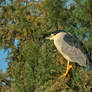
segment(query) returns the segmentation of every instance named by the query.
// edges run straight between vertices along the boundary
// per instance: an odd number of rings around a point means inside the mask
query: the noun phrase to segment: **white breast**
[[[54,41],[54,43],[57,49],[62,55],[63,57],[69,61],[71,61],[71,59],[66,55],[62,52],[63,44],[62,43],[63,39],[66,34],[65,32],[60,32],[62,33],[58,33],[55,38]]]

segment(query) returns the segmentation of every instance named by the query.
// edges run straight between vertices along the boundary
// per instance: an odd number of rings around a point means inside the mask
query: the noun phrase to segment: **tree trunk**
[[[90,25],[91,35],[92,37],[92,15],[91,4],[90,6],[91,1],[89,0],[88,1],[88,6],[90,19]]]
[[[90,0],[88,0],[88,6],[90,19],[90,31],[92,37],[92,11],[90,3],[92,3],[92,1]],[[92,49],[90,49],[90,60],[92,60]]]
[[[91,37],[92,35],[92,13],[91,11],[90,17],[90,21],[91,33]]]

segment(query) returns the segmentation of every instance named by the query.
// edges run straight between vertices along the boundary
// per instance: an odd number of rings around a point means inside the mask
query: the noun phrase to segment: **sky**
[[[8,55],[9,52],[11,52],[11,49],[10,48],[6,50],[3,48],[0,50],[0,70],[1,68],[2,72],[6,72],[6,70],[8,66],[8,61],[6,59]]]
[[[0,51],[0,70],[1,68],[2,72],[6,72],[8,67],[8,63],[9,61],[8,62],[6,58],[9,56],[9,52],[13,51],[12,50],[11,48],[8,48],[6,51],[3,47]],[[16,38],[14,41],[14,45],[15,45],[17,49],[18,46],[18,40]],[[69,7],[70,3],[74,0],[69,0],[67,3],[67,7]],[[9,0],[6,0],[7,2],[5,5],[10,3]],[[35,0],[38,1],[40,0]],[[29,1],[31,0],[27,0]]]
[[[70,7],[71,2],[75,2],[72,0],[68,0],[68,2],[66,4],[67,8],[71,8]]]
[[[5,59],[9,56],[9,52],[13,51],[12,50],[11,48],[8,48],[6,51],[3,47],[0,51],[0,70],[1,68],[2,72],[6,72],[8,67],[8,64],[9,60]],[[16,38],[14,41],[14,45],[15,45],[17,49],[18,46],[18,40]]]

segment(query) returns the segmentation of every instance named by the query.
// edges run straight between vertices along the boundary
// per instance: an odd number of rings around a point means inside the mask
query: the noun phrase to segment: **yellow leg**
[[[69,76],[68,72],[72,69],[72,65],[69,64],[69,60],[67,63],[67,68],[66,73],[65,73],[59,77],[64,77]]]

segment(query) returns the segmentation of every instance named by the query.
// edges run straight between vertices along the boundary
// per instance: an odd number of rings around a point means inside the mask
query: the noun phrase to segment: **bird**
[[[69,72],[73,67],[70,63],[72,62],[73,64],[73,62],[79,64],[81,66],[86,67],[88,63],[88,59],[85,49],[84,49],[81,41],[75,36],[65,31],[61,30],[56,30],[58,31],[52,32],[50,36],[45,37],[45,39],[53,40],[54,42],[54,44],[57,49],[61,54],[67,61],[67,68],[65,73],[60,76],[62,77],[66,77],[70,75],[68,74]]]

